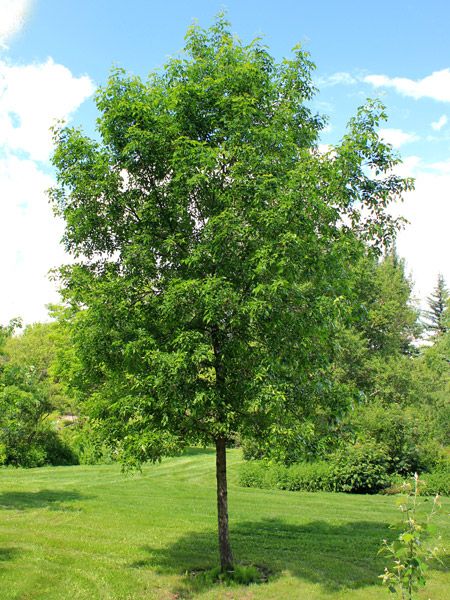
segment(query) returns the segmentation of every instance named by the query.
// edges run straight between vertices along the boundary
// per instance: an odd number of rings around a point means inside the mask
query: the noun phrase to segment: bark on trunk
[[[227,487],[226,458],[226,442],[225,438],[221,437],[216,439],[216,468],[217,490],[218,524],[219,550],[221,568],[222,572],[233,570],[233,559],[229,537],[228,518]]]

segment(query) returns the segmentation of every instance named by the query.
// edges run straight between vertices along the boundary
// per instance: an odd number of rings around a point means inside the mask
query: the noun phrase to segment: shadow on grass
[[[387,523],[364,521],[346,523],[334,525],[323,521],[316,521],[303,525],[293,525],[278,519],[265,519],[260,521],[240,523],[231,527],[231,539],[236,561],[241,564],[250,564],[267,568],[271,579],[277,578],[284,569],[296,577],[320,585],[330,592],[346,588],[359,588],[377,584],[379,574],[383,572],[385,558],[376,556],[383,538],[390,538],[394,535]],[[136,568],[152,567],[155,571],[186,574],[180,587],[172,592],[180,598],[189,598],[212,586],[189,574],[216,567],[218,563],[216,532],[211,531],[189,533],[170,546],[163,548],[146,547],[141,549],[149,556],[129,566]]]
[[[83,495],[76,491],[60,490],[41,490],[36,492],[4,492],[0,494],[0,509],[15,510],[24,510],[44,508],[57,511],[68,511],[77,509],[66,504],[72,502],[91,498],[92,496]]]
[[[0,570],[4,567],[3,563],[14,559],[19,553],[18,549],[12,548],[4,548],[0,547]]]

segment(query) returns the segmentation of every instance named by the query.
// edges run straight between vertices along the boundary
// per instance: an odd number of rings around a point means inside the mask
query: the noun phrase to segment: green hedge
[[[424,489],[422,493],[428,495],[434,495],[438,494],[444,496],[450,496],[450,472],[443,470],[437,470],[430,473],[425,473],[420,477],[424,482]]]
[[[353,451],[334,456],[332,461],[328,462],[300,463],[289,466],[268,463],[263,461],[250,461],[243,464],[239,472],[239,482],[241,486],[268,489],[277,489],[293,491],[332,491],[354,493],[375,493],[384,491],[388,493],[402,493],[402,485],[405,480],[405,476],[395,475],[387,475],[376,460],[384,460],[377,453],[356,447]],[[433,495],[438,494],[450,497],[450,471],[447,465],[441,465],[431,473],[424,473],[419,477],[424,483],[422,490],[422,495]]]
[[[375,493],[391,485],[391,478],[388,474],[388,459],[382,447],[375,444],[360,445],[356,444],[346,446],[332,455],[327,462],[319,461],[308,463],[299,463],[288,466],[275,464],[269,464],[263,461],[250,461],[243,466],[240,473],[240,482],[242,486],[280,489],[294,491],[332,491],[358,493]]]
[[[252,487],[278,489],[293,491],[332,491],[330,466],[325,462],[305,463],[299,463],[294,465],[288,466],[273,464],[270,465],[262,461],[250,461],[241,466],[239,474],[239,484],[245,487]]]

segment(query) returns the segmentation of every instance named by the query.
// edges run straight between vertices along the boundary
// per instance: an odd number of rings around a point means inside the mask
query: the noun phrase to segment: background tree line
[[[308,423],[293,423],[290,432],[260,440],[239,439],[248,458],[267,457],[285,464],[325,457],[339,445],[357,441],[366,443],[381,442],[390,447],[391,469],[403,473],[431,468],[450,443],[450,344],[448,294],[442,275],[428,303],[429,309],[421,315],[411,298],[411,282],[406,275],[403,261],[391,252],[380,261],[369,255],[360,261],[354,273],[355,302],[349,325],[340,327],[335,339],[334,358],[327,373],[323,374],[322,385],[334,391],[338,383],[342,409],[336,414],[334,407],[327,412],[321,407]],[[109,460],[113,457],[96,437],[83,408],[90,391],[80,378],[76,349],[71,341],[67,310],[54,306],[50,313],[57,320],[26,326],[22,331],[19,319],[0,329],[0,459],[3,465],[38,466],[44,464],[69,464]]]

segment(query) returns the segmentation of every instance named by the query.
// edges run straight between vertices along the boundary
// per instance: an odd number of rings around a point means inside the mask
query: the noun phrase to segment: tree
[[[450,391],[450,331],[436,337],[433,345],[423,347],[419,359],[416,363],[414,375],[419,387],[418,402],[422,414],[422,418],[428,422],[433,436],[444,446],[450,445],[450,405],[449,401]]]
[[[7,356],[9,365],[28,371],[46,392],[48,403],[55,410],[64,411],[67,407],[67,402],[62,392],[62,387],[53,377],[52,372],[58,351],[63,343],[61,336],[59,323],[55,321],[44,323],[36,323],[26,326],[20,335],[10,336],[5,345],[5,352]]]
[[[443,335],[447,330],[448,311],[449,293],[447,289],[443,275],[439,273],[436,286],[432,294],[428,299],[429,310],[425,311],[425,316],[428,322],[427,328],[433,335]]]
[[[376,267],[373,280],[372,297],[368,309],[367,319],[362,327],[368,340],[369,347],[373,352],[384,356],[401,354],[409,355],[414,352],[412,344],[418,337],[421,331],[419,324],[419,312],[412,300],[412,283],[405,274],[405,265],[403,260],[397,256],[395,250],[391,250]]]
[[[54,158],[59,185],[50,193],[57,212],[66,221],[65,246],[77,261],[59,271],[65,299],[76,312],[73,332],[89,393],[92,418],[121,459],[134,463],[157,459],[188,443],[215,444],[220,562],[224,571],[234,566],[228,531],[226,447],[237,433],[255,436],[278,434],[309,418],[322,405],[339,410],[338,401],[326,379],[326,368],[333,351],[333,330],[347,312],[348,266],[363,252],[365,242],[377,248],[392,240],[397,225],[384,208],[412,184],[389,173],[396,161],[390,147],[380,142],[375,128],[385,116],[381,104],[370,101],[351,121],[342,142],[330,154],[319,153],[316,142],[324,121],[306,106],[315,92],[311,80],[312,64],[307,53],[296,47],[293,58],[277,64],[259,40],[245,45],[233,37],[223,16],[208,31],[194,26],[188,31],[184,55],[173,59],[145,82],[117,69],[97,95],[99,142],[89,139],[76,129],[65,128],[55,131],[57,147]]]
[[[57,323],[37,323],[27,326],[21,335],[13,335],[16,328],[20,326],[20,320],[14,320],[6,327],[0,327],[0,463],[26,467],[39,466],[46,463],[55,464],[73,463],[76,459],[71,451],[58,436],[55,428],[49,419],[50,414],[64,404],[60,392],[60,386],[53,381],[48,372],[55,357],[56,346],[53,338],[58,327]]]
[[[21,320],[17,318],[11,320],[7,326],[0,325],[0,359],[4,360],[5,348],[6,343],[11,337],[14,332],[17,328],[21,327]]]
[[[381,259],[369,251],[353,264],[348,264],[349,286],[348,300],[350,308],[348,318],[340,322],[334,333],[336,351],[327,373],[322,369],[323,380],[333,382],[331,388],[335,394],[339,393],[347,402],[341,400],[340,405],[347,406],[349,414],[343,415],[331,402],[328,407],[320,406],[320,413],[307,424],[303,418],[296,432],[293,426],[291,436],[287,436],[285,430],[275,446],[271,440],[248,441],[243,439],[244,455],[255,458],[265,456],[283,463],[297,462],[319,457],[324,459],[346,438],[354,423],[350,408],[355,408],[357,412],[373,412],[371,405],[375,402],[387,408],[395,404],[392,410],[399,410],[415,400],[419,392],[414,372],[414,361],[417,352],[412,343],[422,332],[418,322],[419,313],[411,298],[412,284],[405,273],[404,263],[392,248]]]
[[[431,340],[433,344],[422,348],[420,359],[417,363],[415,373],[416,378],[420,387],[420,396],[421,406],[435,437],[442,445],[447,446],[450,442],[450,406],[448,401],[450,392],[450,323],[449,294],[443,276],[439,273],[436,287],[432,295],[428,299],[430,311],[424,311],[429,323],[425,326],[433,336]]]
[[[366,402],[375,398],[387,404],[394,403],[406,404],[413,391],[413,383],[411,375],[412,359],[416,352],[413,342],[420,336],[419,313],[412,300],[412,283],[405,274],[404,263],[392,249],[379,261],[368,255],[355,267],[354,286],[354,310],[351,325],[342,332],[340,340],[340,350],[336,362],[337,373],[341,380],[353,383],[356,390],[365,397]]]

